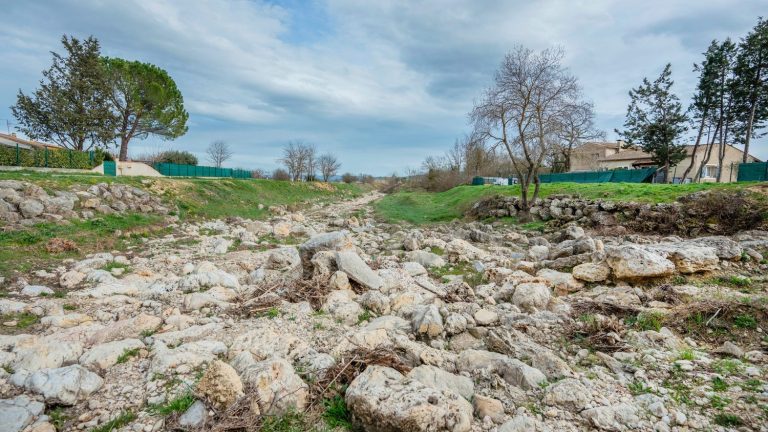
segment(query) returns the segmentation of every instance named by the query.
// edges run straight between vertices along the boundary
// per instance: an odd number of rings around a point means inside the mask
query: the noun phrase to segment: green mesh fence
[[[169,163],[159,163],[154,165],[154,168],[164,176],[177,177],[210,177],[233,178],[252,178],[252,172],[247,170],[204,166],[184,165]]]
[[[585,183],[621,182],[636,183],[648,182],[656,170],[655,168],[647,168],[649,169],[626,170],[604,171],[580,172],[564,173],[540,174],[539,178],[542,183],[555,183],[562,182]]]
[[[737,180],[738,182],[749,181],[764,181],[768,180],[768,162],[759,162],[755,163],[739,163]]]

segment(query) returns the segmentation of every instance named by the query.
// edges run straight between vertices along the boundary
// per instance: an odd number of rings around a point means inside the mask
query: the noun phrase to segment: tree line
[[[143,139],[151,135],[170,141],[187,133],[188,114],[184,107],[183,98],[174,81],[166,71],[152,64],[102,56],[99,41],[92,36],[82,40],[64,35],[61,40],[65,54],[54,53],[51,67],[44,71],[38,89],[29,95],[19,90],[16,104],[10,108],[19,124],[17,128],[32,139],[52,142],[69,149],[84,151],[117,145],[119,160],[127,160],[130,141],[134,139]]]

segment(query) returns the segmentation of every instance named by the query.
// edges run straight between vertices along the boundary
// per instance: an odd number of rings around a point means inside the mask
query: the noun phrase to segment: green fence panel
[[[575,183],[594,183],[617,182],[639,183],[649,181],[656,168],[648,168],[650,169],[628,170],[601,171],[562,173],[557,173],[543,174],[539,175],[540,182],[545,183],[572,182]]]
[[[176,177],[180,176],[185,177],[203,177],[226,178],[252,178],[252,171],[236,169],[205,166],[183,165],[168,163],[157,163],[154,166],[157,171],[164,176]]]
[[[758,162],[754,163],[739,163],[737,182],[750,181],[768,181],[768,162]]]
[[[111,176],[116,176],[116,162],[112,161],[104,161],[103,163],[103,167],[104,175]]]
[[[656,168],[646,168],[648,169],[619,170],[613,171],[611,182],[641,183],[650,181],[653,175],[656,171]]]

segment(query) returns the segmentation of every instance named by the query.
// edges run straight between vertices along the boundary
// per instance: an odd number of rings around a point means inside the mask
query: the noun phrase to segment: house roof
[[[651,161],[651,155],[638,149],[627,149],[598,159],[600,161],[613,161],[636,160],[642,162]],[[695,145],[685,145],[685,151],[688,156],[692,155],[695,147]],[[737,148],[730,144],[725,144],[728,146],[739,152],[743,153],[743,150]],[[703,144],[698,147],[703,149],[707,147],[707,144]],[[749,155],[755,161],[760,161],[756,157]]]
[[[24,139],[19,137],[14,134],[8,134],[0,133],[0,145],[13,146],[17,145],[21,148],[30,149],[32,148],[39,149],[47,148],[60,149],[61,147],[53,144],[45,143],[37,141]]]

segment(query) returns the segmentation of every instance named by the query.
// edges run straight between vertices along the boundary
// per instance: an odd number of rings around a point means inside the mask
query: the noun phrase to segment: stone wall
[[[531,210],[534,220],[549,221],[564,223],[575,221],[581,225],[603,229],[608,234],[618,235],[629,231],[692,236],[730,232],[729,229],[694,210],[696,206],[686,205],[706,196],[706,192],[687,196],[682,202],[654,204],[586,199],[574,196],[556,195],[537,200]],[[467,215],[480,219],[515,216],[520,212],[519,198],[508,196],[493,196],[476,202]]]
[[[66,191],[55,191],[51,195],[44,189],[32,183],[14,180],[1,180],[0,185],[0,223],[9,226],[27,226],[42,222],[79,218],[89,219],[99,214],[108,214],[130,212],[165,214],[169,213],[169,208],[157,197],[139,188],[119,183],[101,183],[84,188],[76,188]]]

